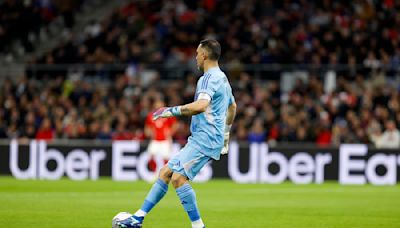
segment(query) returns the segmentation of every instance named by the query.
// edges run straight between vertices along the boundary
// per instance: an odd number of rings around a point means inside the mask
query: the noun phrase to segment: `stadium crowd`
[[[193,56],[199,40],[209,37],[218,39],[221,43],[223,52],[222,65],[229,65],[228,76],[231,81],[238,106],[238,112],[232,133],[234,138],[251,142],[283,143],[288,142],[315,142],[321,145],[337,145],[341,143],[370,143],[380,147],[400,147],[400,97],[399,93],[400,45],[400,3],[392,0],[378,1],[314,1],[296,0],[280,1],[264,0],[221,1],[211,0],[198,1],[167,0],[163,1],[135,1],[115,11],[103,21],[95,21],[87,26],[83,33],[72,35],[69,41],[61,45],[41,58],[34,59],[26,77],[15,83],[7,79],[1,88],[0,105],[1,137],[50,139],[63,138],[96,139],[145,139],[143,132],[144,117],[151,111],[154,100],[165,99],[168,105],[178,105],[192,100],[198,73]],[[273,77],[265,72],[255,78],[256,72],[245,64],[292,64],[309,75],[305,80],[299,79],[289,91],[283,91],[279,82],[280,77]],[[35,70],[35,65],[85,63],[94,65],[94,69]],[[325,67],[333,70],[337,76],[337,82],[332,90],[326,90]],[[187,121],[179,121],[179,129],[174,139],[183,142],[189,134]],[[115,71],[103,70],[109,64],[128,64],[126,68]],[[171,80],[174,69],[184,67],[182,79]],[[280,76],[284,69],[274,72]]]
[[[375,68],[384,65],[389,68],[387,74],[393,74],[400,63],[399,31],[400,25],[400,2],[392,0],[377,1],[369,0],[347,1],[333,1],[329,0],[319,1],[293,0],[280,1],[264,0],[238,0],[228,1],[206,0],[200,1],[165,0],[161,1],[134,1],[121,8],[114,11],[102,21],[94,21],[88,25],[82,33],[72,35],[69,40],[41,58],[33,59],[31,63],[48,64],[82,63],[95,64],[126,63],[137,65],[162,64],[170,68],[185,65],[192,70],[194,66],[193,55],[199,41],[204,38],[215,38],[219,40],[224,51],[222,62],[240,66],[242,64],[311,64],[318,66],[326,64],[333,65],[347,64],[351,66],[362,64]]]
[[[277,81],[253,81],[248,73],[243,72],[237,81],[232,82],[238,108],[237,116],[232,133],[232,138],[252,142],[268,142],[272,144],[287,142],[314,142],[320,145],[337,145],[341,143],[365,143],[374,144],[378,147],[400,147],[400,135],[398,129],[400,122],[400,88],[391,85],[389,79],[380,74],[366,80],[360,75],[353,81],[343,78],[338,78],[338,86],[330,93],[324,92],[323,82],[315,76],[311,76],[307,82],[298,79],[291,91],[283,94]],[[29,80],[25,77],[15,84],[10,80],[6,80],[1,89],[0,102],[0,137],[27,139],[32,138],[49,140],[66,138],[73,139],[125,140],[145,140],[144,125],[147,114],[154,111],[152,105],[158,99],[165,100],[168,105],[176,105],[192,101],[197,78],[194,74],[188,74],[185,80],[172,80],[165,83],[160,82],[157,77],[146,86],[141,86],[140,82],[122,74],[115,78],[115,83],[92,83],[84,78],[72,77],[65,80],[61,77],[45,81]],[[188,121],[180,119],[178,131],[173,138],[178,141],[184,143],[189,133]]]
[[[84,1],[70,0],[66,1],[58,0],[5,0],[0,2],[0,53],[6,53],[10,51],[10,47],[15,41],[19,41],[26,52],[32,52],[34,48],[35,43],[38,39],[41,29],[45,27],[59,16],[63,17],[64,26],[69,29],[73,27],[75,21],[74,16],[75,12]]]

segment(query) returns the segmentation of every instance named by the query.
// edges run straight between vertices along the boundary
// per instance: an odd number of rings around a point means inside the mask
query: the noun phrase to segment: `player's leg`
[[[171,169],[166,165],[160,170],[158,180],[154,183],[151,189],[147,195],[145,200],[141,208],[137,211],[136,211],[134,215],[129,218],[118,223],[119,227],[125,227],[132,228],[141,227],[142,224],[145,217],[158,202],[164,197],[168,190],[168,185],[171,179],[173,173]]]
[[[201,228],[204,227],[197,204],[196,195],[188,180],[193,180],[194,178],[205,164],[211,159],[198,151],[200,150],[193,147],[189,144],[188,144],[180,151],[179,155],[170,160],[168,164],[172,171],[174,172],[171,179],[171,182],[174,187],[179,198],[192,223],[192,227],[197,228],[197,227]]]
[[[192,227],[195,228],[201,228],[205,227],[203,222],[200,216],[200,214],[197,203],[196,196],[195,192],[189,183],[188,178],[178,173],[174,173],[172,176],[171,182],[174,187],[184,209],[187,213],[192,223]]]
[[[159,175],[159,177],[155,183],[154,183],[145,200],[141,208],[135,214],[135,215],[143,217],[164,197],[168,190],[168,185],[171,179],[172,174],[172,170],[166,165],[160,170]]]

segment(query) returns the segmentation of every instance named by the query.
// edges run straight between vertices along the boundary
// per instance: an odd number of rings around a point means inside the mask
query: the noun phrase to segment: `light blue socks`
[[[199,211],[197,206],[196,195],[190,184],[187,183],[176,189],[176,192],[180,200],[192,223],[192,227],[197,228],[197,227],[201,228],[205,226],[201,219]],[[168,186],[165,182],[160,179],[158,179],[154,184],[147,196],[141,208],[133,215],[139,217],[142,222],[145,215],[164,197],[168,190]]]
[[[145,212],[147,214],[160,200],[164,197],[168,190],[168,186],[165,182],[160,179],[158,179],[153,185],[144,202],[141,208],[141,210]]]
[[[180,199],[181,203],[183,206],[189,217],[192,222],[198,221],[200,218],[200,214],[197,206],[196,195],[190,184],[187,183],[176,189],[177,194]]]

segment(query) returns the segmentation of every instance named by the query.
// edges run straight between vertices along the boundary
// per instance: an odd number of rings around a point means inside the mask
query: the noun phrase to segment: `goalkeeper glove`
[[[229,144],[230,130],[232,125],[227,125],[225,126],[224,141],[224,146],[222,150],[221,151],[221,155],[229,154],[228,153],[229,148]]]
[[[181,114],[181,106],[177,106],[173,107],[163,107],[156,110],[153,114],[153,120],[156,120],[160,118],[166,118],[174,116],[180,116]]]

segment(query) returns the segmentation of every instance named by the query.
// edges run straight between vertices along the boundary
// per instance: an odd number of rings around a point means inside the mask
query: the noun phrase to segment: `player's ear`
[[[208,58],[206,50],[205,51],[202,47],[201,53],[201,57],[204,59],[202,60],[206,60]]]
[[[203,54],[203,60],[209,59],[208,58],[208,54],[204,49]]]

